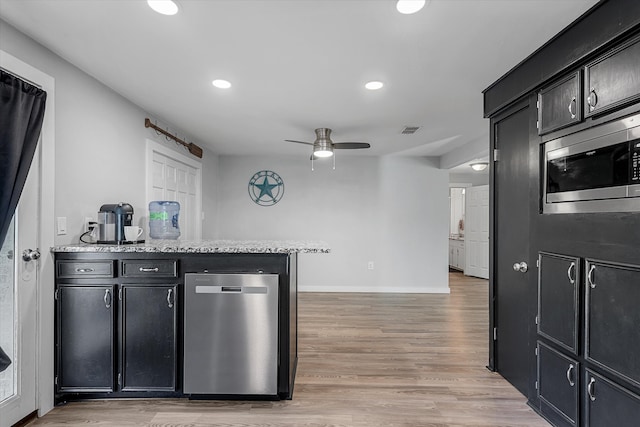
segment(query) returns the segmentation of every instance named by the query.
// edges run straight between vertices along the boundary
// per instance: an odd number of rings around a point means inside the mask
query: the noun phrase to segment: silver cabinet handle
[[[571,284],[575,284],[575,266],[576,268],[575,262],[571,262],[567,272],[568,277]],[[574,274],[572,274],[572,269],[573,271]]]
[[[173,308],[174,303],[172,298],[173,290],[174,289],[168,289],[167,298],[168,308]]]
[[[569,109],[571,119],[575,119],[576,118],[576,114],[574,113],[572,108],[576,103],[576,97],[574,96],[570,102],[568,106],[568,111]]]
[[[596,381],[592,376],[588,384],[587,389],[588,394],[591,401],[595,401],[596,399],[594,385]]]
[[[528,271],[528,267],[527,263],[523,261],[524,262],[516,263],[513,266],[513,270],[518,272],[524,273]]]
[[[105,292],[103,300],[104,300],[105,306],[108,309],[112,308],[111,307],[111,294],[109,289],[105,289]]]
[[[152,268],[140,267],[139,270],[141,272],[158,272],[159,270],[159,268],[158,267]]]
[[[89,273],[94,271],[94,269],[92,268],[76,268],[75,271],[79,273]]]
[[[587,276],[587,280],[589,284],[592,289],[596,287],[596,282],[595,284],[593,274],[594,272],[596,267],[595,265],[591,265]]]
[[[570,364],[566,373],[566,376],[569,383],[571,387],[575,387],[575,383],[572,379],[571,371],[572,372],[574,368],[574,364]]]
[[[588,97],[587,98],[587,104],[588,104],[590,108],[590,112],[594,110],[597,103],[597,95],[595,91],[595,88],[592,88]]]

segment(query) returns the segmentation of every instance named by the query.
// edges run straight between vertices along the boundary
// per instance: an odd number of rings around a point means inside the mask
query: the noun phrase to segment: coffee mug
[[[125,225],[124,230],[125,237],[127,241],[137,241],[140,236],[142,235],[143,231],[142,227],[136,226],[126,226]]]

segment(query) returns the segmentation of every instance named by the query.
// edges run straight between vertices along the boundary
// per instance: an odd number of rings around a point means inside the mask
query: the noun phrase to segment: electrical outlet
[[[369,261],[367,265],[368,270],[374,270],[374,261]]]
[[[84,227],[83,232],[87,232],[91,230],[91,227],[93,227],[96,225],[92,217],[87,216],[87,217],[84,218]]]

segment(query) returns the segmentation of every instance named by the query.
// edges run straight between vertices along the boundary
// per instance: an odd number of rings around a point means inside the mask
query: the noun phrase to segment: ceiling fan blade
[[[313,143],[301,141],[293,140],[284,140],[287,142],[299,143],[309,145],[313,145]]]
[[[333,146],[334,149],[357,149],[370,148],[370,144],[369,143],[359,142],[340,142],[338,143],[334,143]]]

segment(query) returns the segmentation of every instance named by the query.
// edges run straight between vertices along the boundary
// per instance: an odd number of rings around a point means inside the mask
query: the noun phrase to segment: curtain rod
[[[188,143],[185,141],[172,134],[152,123],[149,118],[145,118],[145,128],[151,128],[164,135],[169,138],[173,139],[177,143],[182,145],[187,148],[190,153],[199,158],[203,158],[203,152],[202,148],[193,143]]]
[[[39,89],[42,89],[42,86],[24,77],[20,76],[20,75],[1,66],[0,65],[0,70],[17,78]]]

